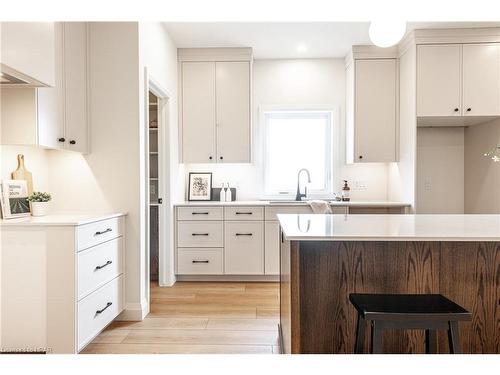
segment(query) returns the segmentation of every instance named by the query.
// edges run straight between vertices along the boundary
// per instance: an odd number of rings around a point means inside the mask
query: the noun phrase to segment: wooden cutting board
[[[15,180],[27,180],[28,194],[30,194],[33,192],[33,188],[32,173],[28,171],[25,167],[24,162],[24,155],[20,154],[17,156],[18,160],[18,166],[16,170],[12,172],[12,179]]]

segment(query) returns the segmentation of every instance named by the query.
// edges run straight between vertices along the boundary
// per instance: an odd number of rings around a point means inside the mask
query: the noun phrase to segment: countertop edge
[[[54,226],[80,226],[109,219],[126,216],[128,214],[123,212],[117,212],[119,213],[103,214],[53,214],[38,218],[36,217],[27,217],[12,219],[0,219],[0,227],[4,228],[11,227]]]
[[[172,205],[176,207],[211,206],[217,207],[218,206],[261,206],[265,207],[294,206],[305,206],[310,204],[307,201],[298,203],[292,202],[275,202],[271,203],[271,201],[235,201],[229,202],[207,201],[186,201],[184,202],[177,202]],[[327,201],[332,206],[345,207],[343,206],[352,207],[410,207],[412,203],[404,202],[382,201],[351,201],[347,202],[339,201]]]

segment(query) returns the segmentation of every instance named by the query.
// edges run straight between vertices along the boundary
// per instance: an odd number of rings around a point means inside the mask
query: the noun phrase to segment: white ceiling
[[[174,23],[164,23],[171,37],[178,48],[227,47],[252,47],[254,59],[291,58],[322,58],[326,57],[343,58],[351,46],[357,44],[369,44],[368,30],[369,22],[327,22],[290,23],[286,22],[276,23],[254,22],[227,23],[221,22],[200,23],[192,22],[176,22]],[[423,28],[489,27],[500,26],[499,22],[412,22],[408,24],[408,30]]]

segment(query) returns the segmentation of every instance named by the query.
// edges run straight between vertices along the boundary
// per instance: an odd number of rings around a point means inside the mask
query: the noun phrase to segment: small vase
[[[49,202],[30,202],[31,211],[31,215],[35,217],[43,216],[47,215],[49,206]]]

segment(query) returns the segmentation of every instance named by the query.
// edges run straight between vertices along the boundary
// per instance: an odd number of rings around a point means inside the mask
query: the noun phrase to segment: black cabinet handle
[[[63,137],[59,138],[58,137],[58,142],[64,142],[67,140]]]
[[[75,145],[76,143],[76,141],[74,140],[70,140],[70,142],[68,142],[72,145]]]
[[[211,156],[209,156],[209,160],[212,160],[214,158]]]
[[[459,108],[455,108],[454,111],[454,112],[458,112],[459,110]]]
[[[224,159],[223,158],[223,156],[220,156],[220,160]]]
[[[208,233],[192,233],[192,236],[207,236],[210,234]]]
[[[470,112],[471,110],[471,108],[467,108],[467,112]]]
[[[101,314],[103,312],[112,305],[112,302],[107,302],[106,306],[105,307],[101,309],[96,311],[96,315],[99,314]]]
[[[239,236],[251,236],[254,234],[250,233],[237,233],[234,235]]]
[[[97,235],[101,235],[109,232],[112,232],[112,229],[111,228],[107,228],[107,229],[103,231],[99,231],[95,232],[96,237]]]
[[[237,212],[234,214],[239,215],[251,215],[254,213],[252,212]]]
[[[98,266],[95,267],[95,270],[100,270],[113,263],[111,262],[113,261],[107,261],[105,264]]]
[[[208,212],[192,212],[192,215],[207,215],[210,213]]]
[[[209,260],[192,260],[192,263],[209,263]]]
[[[361,155],[359,155],[359,159],[362,159],[364,157]]]

